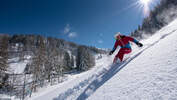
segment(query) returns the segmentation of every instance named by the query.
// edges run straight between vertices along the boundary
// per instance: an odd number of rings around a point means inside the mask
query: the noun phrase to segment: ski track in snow
[[[66,91],[66,92],[59,94],[59,96],[58,97],[53,99],[54,100],[63,100],[70,96],[72,96],[77,93],[79,92],[77,91],[81,91],[84,87],[88,86],[88,84],[89,84],[95,79],[103,75],[104,75],[107,70],[107,69],[104,68],[104,69],[100,71],[96,74],[90,75],[92,76],[88,78],[83,81],[82,80],[79,84],[75,86],[71,89],[71,88]]]
[[[175,67],[174,63],[177,64],[177,61],[174,61],[175,58],[177,58],[177,55],[175,55],[174,59],[164,59],[167,57],[163,55],[157,59],[159,60],[154,60],[153,54],[155,53],[161,55],[159,50],[157,50],[153,52],[152,50],[158,46],[159,47],[160,42],[164,40],[168,37],[172,37],[172,34],[176,36],[177,32],[177,27],[175,28],[171,26],[173,25],[177,25],[177,20],[174,21],[174,22],[167,26],[162,29],[158,32],[160,35],[157,40],[156,37],[153,42],[150,43],[146,43],[143,48],[142,48],[136,52],[132,53],[132,55],[126,61],[121,64],[115,65],[115,66],[110,64],[104,65],[99,65],[97,69],[94,69],[88,77],[83,77],[83,79],[79,80],[81,82],[78,82],[62,91],[62,90],[55,96],[50,98],[54,100],[83,100],[87,99],[92,100],[177,100],[177,84],[177,80],[173,80],[177,78],[177,67]],[[140,67],[140,65],[143,66],[147,66],[148,62],[143,61],[144,58],[143,59],[141,55],[148,58],[145,59],[151,59],[151,65],[154,66],[152,70],[152,67]],[[170,48],[166,48],[167,44],[165,45],[164,43],[164,50],[168,53],[169,51],[169,56],[173,56],[170,51],[171,51]],[[169,45],[176,47],[175,51],[177,52],[177,45],[175,44],[177,41],[173,42]],[[47,100],[43,94],[42,96],[39,96],[36,100],[44,99]],[[139,66],[133,63],[135,61],[139,61]],[[173,69],[167,68],[170,66],[173,66]],[[113,81],[113,80],[121,83],[111,82]],[[169,66],[168,66],[163,62],[166,62]],[[110,62],[112,60],[108,58]],[[127,68],[127,65],[129,65],[129,68]],[[160,90],[163,93],[159,93]],[[45,94],[48,96],[49,96],[49,94]],[[141,77],[138,76],[141,75]],[[41,97],[44,96],[43,98]]]

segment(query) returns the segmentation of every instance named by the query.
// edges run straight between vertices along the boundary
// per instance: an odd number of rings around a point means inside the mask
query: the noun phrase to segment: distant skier
[[[116,63],[118,59],[121,63],[123,60],[124,55],[129,53],[133,50],[131,50],[130,41],[135,43],[136,44],[140,47],[141,47],[144,45],[135,39],[129,36],[121,35],[120,32],[117,32],[114,37],[115,37],[116,41],[114,46],[112,50],[110,51],[109,55],[112,55],[116,49],[118,45],[119,46],[121,47],[118,53],[115,57],[113,63]]]

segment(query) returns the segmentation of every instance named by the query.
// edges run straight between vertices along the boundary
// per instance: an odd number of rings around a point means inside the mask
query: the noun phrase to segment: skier
[[[129,36],[121,35],[121,33],[119,32],[117,32],[114,37],[115,37],[116,41],[112,50],[110,51],[109,55],[112,55],[116,49],[118,45],[119,46],[121,47],[119,51],[115,57],[113,61],[113,63],[116,63],[118,59],[120,63],[121,62],[123,61],[124,54],[129,54],[132,50],[131,51],[130,41],[135,43],[136,44],[140,47],[141,47],[144,45],[135,39]]]

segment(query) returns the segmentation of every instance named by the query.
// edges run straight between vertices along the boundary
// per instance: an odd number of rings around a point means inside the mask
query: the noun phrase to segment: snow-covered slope
[[[86,72],[79,74],[71,76],[71,79],[61,84],[43,89],[39,90],[39,92],[32,95],[32,100],[86,100],[84,99],[93,100],[177,100],[177,41],[177,19],[170,24],[162,29],[153,36],[147,40],[143,40],[144,48],[138,48],[134,45],[134,50],[128,59],[123,63],[115,66],[111,66],[113,56],[104,56],[103,59],[97,61],[96,67]]]
[[[168,26],[159,31],[156,35],[149,39],[143,42],[148,45],[142,52],[136,56],[134,56],[135,58],[125,65],[119,66],[123,67],[120,71],[118,66],[116,66],[115,71],[116,69],[115,74],[109,73],[107,74],[112,76],[105,80],[108,80],[103,84],[102,82],[101,84],[103,85],[98,87],[99,82],[94,83],[94,82],[90,84],[89,88],[82,93],[80,94],[79,98],[84,98],[84,99],[88,97],[88,100],[143,100],[177,100],[177,20],[176,20]],[[93,90],[95,91],[92,91],[92,95],[89,97],[87,96],[87,92]],[[90,89],[90,87],[93,87],[98,89]],[[101,77],[99,78],[103,78],[102,81],[106,77]]]
[[[27,64],[28,63],[30,62],[30,56],[28,56],[24,58],[26,58],[26,59],[22,61],[20,61],[18,57],[10,59],[9,59],[8,63],[9,61],[9,65],[10,69],[9,67],[9,73],[20,74],[22,74],[24,71]]]

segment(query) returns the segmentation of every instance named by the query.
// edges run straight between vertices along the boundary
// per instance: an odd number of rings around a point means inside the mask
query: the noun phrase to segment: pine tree
[[[74,64],[75,60],[74,62],[74,56],[71,56],[71,67],[74,67]]]
[[[7,71],[8,65],[7,60],[8,62],[8,36],[5,35],[1,37],[0,42],[0,71],[4,71],[2,72]]]
[[[0,85],[6,84],[5,83],[7,79],[8,78],[5,78],[3,77],[8,69],[9,65],[8,64],[8,43],[9,39],[8,35],[1,35],[0,38]]]
[[[77,61],[77,70],[84,71],[85,71],[94,66],[95,64],[95,59],[93,55],[91,55],[90,50],[89,52],[89,48],[88,50],[85,46],[81,46],[78,48]]]
[[[40,36],[38,36],[38,40],[37,45],[38,48],[36,52],[34,57],[33,58],[33,63],[32,64],[33,68],[33,72],[31,73],[33,73],[33,77],[36,82],[40,80],[44,79],[45,75],[44,71],[46,59],[46,55],[45,44],[44,38]]]
[[[19,44],[19,48],[18,46],[19,51],[18,49],[20,55],[19,56],[20,61],[24,61],[25,60],[24,56],[25,58],[25,48],[23,44]]]
[[[72,70],[71,69],[71,60],[70,56],[68,52],[66,52],[64,53],[63,66],[66,71]]]

